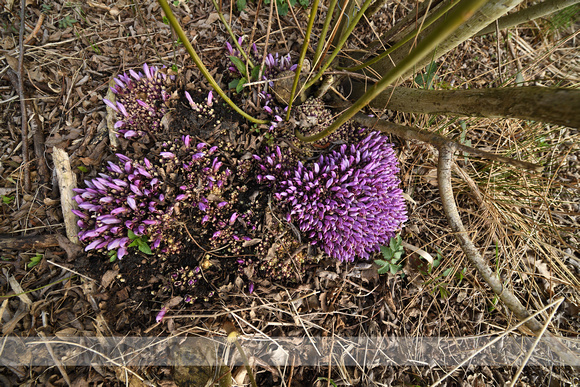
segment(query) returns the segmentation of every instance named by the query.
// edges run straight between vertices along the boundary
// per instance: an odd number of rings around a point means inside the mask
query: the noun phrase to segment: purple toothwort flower
[[[80,229],[79,238],[83,243],[87,243],[85,250],[99,250],[116,252],[118,258],[122,259],[131,243],[127,233],[130,231],[139,236],[144,234],[154,240],[167,223],[167,219],[173,211],[171,204],[164,200],[163,186],[159,180],[154,177],[159,172],[150,160],[135,161],[122,154],[117,154],[118,163],[109,162],[106,168],[108,173],[99,173],[99,177],[85,182],[86,188],[73,189],[77,194],[74,199],[80,207],[72,212],[81,218],[79,224]],[[151,247],[156,248],[158,244]]]
[[[274,117],[283,115],[284,108],[277,106],[272,102],[274,97],[269,88],[274,87],[274,82],[284,73],[288,71],[295,71],[298,66],[292,63],[290,54],[284,55],[268,53],[264,60],[264,66],[261,80],[265,81],[263,90],[259,94],[259,101],[265,112]],[[261,63],[262,59],[258,52],[256,45],[253,43],[250,55],[254,63]],[[244,61],[243,56],[227,42],[226,49],[230,55],[238,58]],[[229,67],[230,72],[237,77],[242,76],[232,60],[232,66]],[[273,122],[271,129],[272,130],[277,126],[277,122]],[[241,44],[241,40],[238,42]]]
[[[165,102],[170,98],[166,88],[173,77],[160,72],[157,67],[143,64],[143,72],[129,71],[129,76],[125,73],[114,78],[115,85],[110,88],[115,94],[115,102],[103,98],[105,104],[116,112],[118,120],[114,126],[118,130],[118,135],[127,138],[139,138],[149,131],[155,134],[161,127],[161,120],[167,112]]]
[[[167,306],[164,306],[159,312],[156,317],[156,322],[159,323],[160,323],[169,309]]]
[[[312,244],[318,244],[328,255],[343,261],[353,261],[356,256],[368,259],[371,253],[379,250],[381,245],[387,244],[407,219],[406,205],[399,185],[398,170],[398,162],[391,144],[387,142],[387,137],[377,132],[371,132],[358,143],[350,145],[342,144],[339,149],[320,156],[317,160],[306,164],[299,162],[292,164],[285,160],[285,154],[278,148],[261,162],[260,167],[264,173],[261,179],[262,183],[274,184],[275,191],[274,196],[286,211],[288,220],[297,223],[301,232],[311,240]]]

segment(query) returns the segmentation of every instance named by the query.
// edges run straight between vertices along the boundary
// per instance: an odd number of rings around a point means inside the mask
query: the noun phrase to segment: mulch
[[[29,165],[23,166],[19,95],[13,84],[18,62],[19,5],[9,1],[0,8],[0,77],[0,268],[0,295],[0,314],[3,336],[25,338],[45,336],[148,337],[182,335],[224,337],[231,322],[240,333],[289,338],[348,336],[443,337],[493,334],[514,324],[508,311],[500,304],[494,304],[492,295],[464,259],[446,223],[435,180],[436,155],[430,146],[394,140],[400,160],[403,189],[409,197],[409,219],[402,232],[403,240],[440,258],[440,267],[430,270],[422,258],[409,250],[402,273],[379,276],[376,265],[366,261],[343,263],[327,258],[308,266],[298,281],[259,280],[251,293],[244,275],[226,261],[201,293],[216,293],[190,304],[176,302],[178,295],[159,291],[164,285],[163,274],[200,263],[207,246],[190,246],[191,261],[153,258],[135,252],[116,262],[83,250],[66,239],[52,156],[54,146],[66,150],[78,181],[95,176],[102,161],[115,159],[107,137],[107,110],[102,100],[114,75],[148,64],[180,69],[176,88],[198,90],[197,99],[205,96],[210,89],[165,22],[156,1],[102,0],[82,2],[55,1],[26,2],[24,84],[30,127]],[[444,375],[449,367],[391,366],[358,367],[322,366],[274,368],[253,357],[258,385],[327,385],[326,376],[339,385],[429,385]],[[0,366],[1,385],[186,385],[188,380],[177,366],[130,367],[140,378],[132,376],[116,365],[75,367],[28,367],[25,361]],[[229,37],[219,21],[211,0],[179,0],[173,10],[212,74],[224,87],[231,79],[225,47]],[[514,288],[548,303],[560,292],[569,296],[559,319],[559,329],[574,337],[580,329],[578,287],[563,285],[555,289],[547,284],[540,258],[532,254],[522,270],[540,284],[534,288],[509,269]],[[475,84],[491,78],[497,63],[492,39],[477,38],[449,56],[444,68],[461,68],[442,77],[441,82],[452,86],[476,78]],[[494,264],[497,248],[490,240],[492,234],[505,242],[495,223],[481,215],[481,208],[464,182],[458,181],[457,197],[467,224],[476,232],[475,240]],[[297,6],[289,15],[272,20],[268,51],[298,55],[302,34],[296,23],[304,27],[308,15]],[[262,6],[255,24],[256,4],[251,2],[242,13],[224,4],[235,33],[254,39],[262,50],[265,41],[269,8]],[[453,374],[443,385],[498,385],[511,380],[516,368],[467,366]],[[568,367],[526,367],[518,385],[562,385],[575,374]],[[558,181],[566,184],[578,178],[578,148],[564,142],[554,154],[555,164],[569,156],[571,161],[560,168]],[[239,134],[233,140],[242,143],[253,128],[222,105],[216,115],[224,125]],[[387,5],[374,19],[374,29],[385,28],[407,13],[413,1]],[[473,126],[474,143],[494,149],[504,140],[501,132],[485,131],[481,127],[504,125],[490,120]],[[177,108],[168,137],[194,132],[201,139],[212,134],[191,126],[193,120]],[[566,196],[568,214],[552,220],[565,228],[564,238],[573,237],[579,211],[577,198]],[[426,117],[388,112],[391,118],[401,123],[427,123]],[[230,93],[237,103],[258,116],[254,100]],[[148,145],[122,141],[123,151],[147,154]],[[457,161],[462,168],[485,169],[483,163],[466,159]],[[236,366],[231,373],[240,383],[244,381],[243,366]],[[462,126],[451,120],[447,130],[458,137]],[[155,320],[163,305],[172,305],[161,323]],[[482,60],[463,60],[466,50],[473,50]],[[23,190],[25,170],[30,170],[31,190]],[[520,251],[526,236],[518,235],[512,247]],[[580,268],[568,264],[569,271],[578,277]],[[256,136],[254,147],[268,141],[262,136]],[[576,139],[577,131],[561,135]],[[456,63],[468,63],[467,71]],[[529,37],[530,44],[543,44]]]

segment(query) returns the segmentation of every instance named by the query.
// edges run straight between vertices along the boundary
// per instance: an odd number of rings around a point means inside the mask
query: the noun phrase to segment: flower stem
[[[212,87],[220,96],[228,104],[238,113],[248,120],[254,123],[261,124],[269,123],[267,121],[257,119],[249,115],[236,105],[225,93],[220,87],[211,75],[194,49],[179,23],[172,12],[170,7],[166,0],[158,0],[159,3],[171,25],[184,45],[189,54],[198,68]]]
[[[392,69],[378,82],[374,85],[348,109],[344,112],[329,126],[324,130],[314,135],[306,137],[296,130],[295,134],[301,141],[308,142],[313,142],[321,139],[331,134],[351,118],[365,106],[382,92],[392,83],[425,57],[466,21],[481,7],[486,3],[486,0],[462,0],[452,11],[446,22],[440,25],[427,37],[406,57]]]
[[[309,21],[303,43],[297,69],[295,75],[291,92],[290,98],[288,102],[288,107],[286,116],[286,120],[289,120],[292,106],[294,98],[296,94],[296,90],[298,86],[299,79],[303,64],[306,54],[310,39],[310,37],[316,16],[317,10],[319,4],[319,0],[314,0],[311,8]]]
[[[394,45],[379,55],[373,58],[362,64],[348,68],[344,68],[338,67],[338,70],[342,70],[355,72],[360,70],[373,64],[381,60],[406,43],[432,24],[442,16],[448,11],[455,5],[458,4],[453,2],[446,5],[440,9],[435,12],[428,20],[426,20],[422,27],[415,30],[409,34],[399,41]]]
[[[224,25],[230,36],[234,42],[234,43],[236,47],[249,65],[253,68],[254,66],[253,62],[250,59],[246,53],[242,48],[238,42],[238,41],[229,24],[226,20],[216,0],[212,0],[213,4],[217,11],[220,19]]]
[[[303,88],[307,89],[312,86],[323,74],[332,63],[335,58],[340,52],[346,41],[354,29],[357,25],[360,19],[364,14],[366,10],[370,5],[372,0],[365,0],[365,1],[362,7],[357,13],[353,20],[349,24],[347,29],[342,36],[336,47],[329,58],[322,66],[318,72]]]

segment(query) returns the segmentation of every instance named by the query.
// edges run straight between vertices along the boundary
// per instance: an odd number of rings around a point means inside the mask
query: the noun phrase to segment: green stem
[[[247,64],[248,63],[253,69],[254,65],[253,63],[250,59],[246,53],[242,48],[238,42],[238,41],[229,24],[226,20],[222,13],[216,0],[212,0],[213,4],[217,11],[220,18],[220,19],[224,25],[230,36],[233,40],[236,47],[241,54],[244,58]]]
[[[250,379],[250,382],[253,387],[257,387],[257,384],[254,377],[252,370],[250,366],[249,361],[241,345],[236,337],[234,340],[234,343],[241,356]]]
[[[450,3],[436,11],[422,26],[421,29],[417,29],[412,32],[399,41],[394,45],[376,57],[362,64],[353,67],[345,68],[337,68],[340,70],[350,71],[354,72],[358,71],[375,63],[381,60],[406,43],[417,36],[421,32],[432,24],[458,3]]]
[[[300,75],[308,47],[312,30],[316,16],[317,10],[319,4],[319,0],[314,0],[310,14],[309,22],[307,28],[299,59],[298,66],[295,75],[291,92],[290,98],[288,102],[288,108],[286,116],[286,120],[289,120],[292,106],[298,85]]]
[[[366,0],[362,7],[351,22],[349,24],[347,29],[339,41],[339,42],[331,55],[318,72],[303,88],[307,89],[312,86],[323,74],[328,68],[331,64],[335,58],[340,52],[346,41],[354,29],[357,25],[359,20],[364,14],[366,10],[371,4],[372,0]]]
[[[74,275],[59,280],[42,286],[34,289],[29,290],[16,294],[4,296],[0,296],[0,298],[9,298],[18,296],[30,293],[59,283],[77,277]]]
[[[451,13],[445,23],[441,23],[430,35],[420,42],[418,46],[395,67],[388,72],[381,80],[374,85],[348,109],[339,116],[328,128],[313,136],[305,137],[297,129],[295,134],[301,141],[308,142],[313,142],[324,138],[332,133],[351,118],[385,89],[398,78],[413,67],[418,62],[428,55],[441,43],[466,21],[481,7],[488,1],[486,0],[462,0]]]
[[[159,3],[171,25],[180,39],[183,43],[187,51],[200,71],[213,88],[225,102],[229,104],[234,110],[248,120],[254,123],[261,124],[269,123],[268,121],[260,120],[250,116],[236,105],[224,92],[219,86],[215,80],[211,75],[199,57],[173,14],[169,5],[166,0],[158,0]]]
[[[325,42],[328,31],[329,26],[332,20],[332,16],[336,5],[339,0],[331,0],[327,12],[326,17],[319,39],[312,63],[312,69],[316,68],[319,60],[320,60],[326,42]]]

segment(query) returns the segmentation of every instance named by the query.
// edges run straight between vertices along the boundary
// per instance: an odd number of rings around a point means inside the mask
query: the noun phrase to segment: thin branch
[[[499,30],[515,26],[550,14],[556,12],[573,5],[580,3],[580,0],[547,0],[540,3],[523,9],[517,12],[504,16],[497,20]],[[475,36],[479,36],[494,32],[496,29],[495,23],[492,23],[477,33]]]
[[[502,284],[498,275],[492,271],[471,240],[461,220],[454,198],[451,180],[451,166],[455,149],[452,143],[439,146],[438,175],[439,190],[445,214],[459,244],[468,259],[487,284],[491,287],[493,291],[519,320],[530,319],[525,323],[528,328],[538,335],[543,332],[543,325],[535,318],[530,318],[531,315],[512,292]],[[550,346],[561,358],[566,363],[572,365],[580,364],[580,358],[554,336],[550,335],[554,339],[549,341]]]
[[[30,43],[34,38],[35,40],[36,36],[40,30],[40,29],[45,18],[45,14],[41,13],[39,18],[36,24],[34,29],[24,41],[24,45]]]
[[[288,107],[286,116],[286,120],[289,120],[294,99],[296,95],[296,91],[298,87],[299,80],[307,50],[310,42],[310,37],[316,16],[319,3],[319,0],[313,0],[310,12],[310,16],[300,55],[297,68],[295,74],[291,91],[290,97],[288,103]]]
[[[454,150],[461,151],[494,161],[506,163],[517,167],[532,171],[540,172],[543,170],[543,166],[506,157],[463,145],[448,139],[436,133],[428,132],[407,126],[397,124],[375,118],[369,117],[361,113],[357,113],[352,119],[365,127],[375,129],[384,132],[389,133],[408,140],[417,140],[428,143],[439,148],[443,146],[451,146]]]
[[[25,20],[26,0],[21,0],[21,15],[19,37],[19,52],[18,75],[18,89],[20,100],[21,111],[22,143],[22,157],[24,181],[24,190],[30,192],[31,188],[28,147],[28,122],[26,100],[24,93],[24,48]]]

